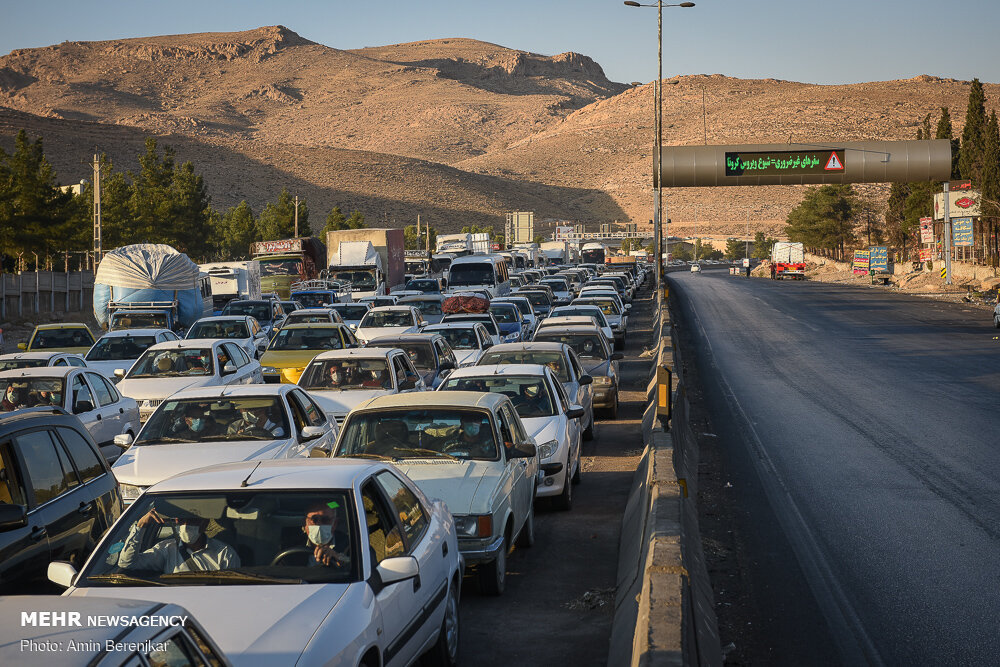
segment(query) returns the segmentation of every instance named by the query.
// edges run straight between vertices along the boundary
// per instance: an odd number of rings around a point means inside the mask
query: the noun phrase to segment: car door
[[[411,631],[413,635],[410,645],[417,650],[429,641],[440,626],[449,583],[448,549],[443,528],[407,485],[393,472],[387,470],[375,474],[375,479],[399,520],[405,545],[405,554],[416,558],[419,568],[419,578],[413,584],[415,602],[417,606],[411,620]]]
[[[114,437],[123,432],[125,408],[117,404],[120,396],[114,389],[102,381],[102,377],[96,373],[86,372],[81,374],[89,384],[92,394],[96,400],[95,409],[96,428],[90,432],[106,457],[113,458],[121,451],[113,443]]]
[[[383,586],[375,570],[378,564],[385,559],[405,555],[406,546],[398,519],[374,478],[369,478],[361,487],[362,509],[367,530],[367,539],[372,567],[373,592],[377,601],[383,625],[381,636],[384,666],[408,665],[416,658],[417,648],[413,638],[413,622],[421,608],[417,594],[420,587],[414,579]]]
[[[515,420],[513,408],[508,402],[500,405],[499,414],[500,419],[499,424],[501,440],[504,445],[507,468],[511,471],[512,485],[510,490],[514,519],[514,530],[516,535],[526,518],[534,498],[534,486],[530,470],[529,459],[521,457],[511,458],[510,452],[517,444],[525,442],[527,438],[522,429],[518,429],[514,425]]]
[[[85,380],[81,372],[71,372],[66,381],[69,388],[66,399],[68,410],[79,418],[95,441],[103,443],[103,423],[98,418],[100,414],[100,406],[89,385]]]
[[[590,416],[585,422],[589,424],[593,418],[593,391],[592,384],[579,385],[577,399],[579,403]],[[570,360],[572,372],[575,381],[579,383],[580,377],[586,374],[575,352],[571,349],[566,352]]]
[[[45,581],[45,570],[50,559],[47,533],[40,514],[35,512],[27,491],[22,456],[14,447],[12,440],[0,441],[0,502],[8,505],[25,507],[27,511],[26,525],[0,532],[0,595],[37,593],[37,584]]]
[[[327,434],[317,439],[305,443],[306,450],[310,450],[315,447],[321,446],[331,451],[339,434],[339,430],[335,420],[328,419],[322,408],[303,390],[296,388],[290,392],[292,399],[300,408],[308,425],[327,429]]]
[[[571,419],[567,417],[567,424],[568,436],[571,447],[577,448],[581,445],[584,418]],[[563,413],[567,412],[572,404],[568,396],[561,383],[553,376],[550,380],[550,385],[555,388],[559,403],[561,404],[557,409],[561,410]]]

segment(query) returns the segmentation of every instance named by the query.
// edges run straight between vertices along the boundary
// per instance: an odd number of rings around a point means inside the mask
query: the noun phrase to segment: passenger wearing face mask
[[[117,566],[123,569],[155,570],[164,574],[192,571],[212,571],[237,569],[241,567],[240,559],[235,549],[224,542],[207,536],[205,532],[209,522],[205,519],[194,517],[173,518],[160,515],[154,507],[134,524],[125,540]],[[139,552],[140,536],[146,526],[155,529],[162,525],[174,526],[176,536],[163,539],[147,550]]]
[[[171,437],[195,442],[219,435],[219,430],[214,420],[209,417],[205,408],[197,403],[186,406],[182,420],[176,427]]]
[[[230,435],[236,435],[243,434],[258,437],[286,438],[285,429],[270,419],[270,412],[266,406],[259,406],[242,409],[242,417],[231,424],[226,432]]]
[[[0,403],[0,408],[4,411],[12,411],[20,408],[25,407],[25,391],[12,385],[7,387],[7,389]]]
[[[307,546],[313,549],[310,559],[310,565],[322,565],[330,567],[346,568],[350,566],[350,536],[346,531],[339,529],[342,508],[336,501],[327,503],[317,503],[309,507],[306,513],[302,530],[307,535]]]

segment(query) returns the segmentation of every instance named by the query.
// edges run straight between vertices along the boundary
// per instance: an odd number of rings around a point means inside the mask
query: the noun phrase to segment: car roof
[[[153,350],[196,349],[216,346],[228,341],[233,342],[229,339],[214,339],[199,338],[195,339],[183,339],[175,341],[167,341],[155,344],[146,349]]]
[[[45,359],[50,359],[59,356],[72,356],[81,357],[76,353],[71,353],[55,351],[33,351],[31,352],[23,351],[21,352],[8,353],[0,355],[0,361],[24,360]]]
[[[64,425],[73,427],[82,432],[87,432],[78,418],[62,409],[63,408],[54,407],[38,407],[26,408],[0,413],[0,434],[5,435],[8,431],[29,426],[34,426],[34,421],[42,421],[44,425]]]
[[[593,325],[592,316],[560,316],[551,316],[542,321],[540,325],[547,328],[551,326]]]
[[[20,377],[64,377],[74,370],[88,370],[84,368],[73,366],[43,366],[18,369],[13,369],[4,371],[0,371],[0,379],[6,379]]]
[[[509,399],[505,395],[492,393],[447,390],[449,391],[429,391],[379,396],[359,405],[356,409],[365,410],[416,406],[421,407],[441,406],[495,409],[504,401]]]
[[[248,461],[215,465],[180,473],[151,487],[147,493],[183,491],[237,491],[243,488],[253,491],[268,489],[349,489],[374,472],[386,467],[378,462],[368,460],[344,458],[297,458],[292,459]]]
[[[369,347],[363,348],[356,348],[332,350],[320,353],[313,358],[314,361],[321,361],[335,359],[362,358],[360,359],[382,358],[387,357],[393,348],[378,347],[378,348]]]
[[[568,347],[565,343],[547,342],[533,342],[513,343],[504,343],[490,347],[484,354],[499,352],[516,351],[516,352],[537,350],[538,351],[563,351]]]
[[[225,322],[245,322],[249,315],[219,315],[217,316],[207,316],[198,319],[195,323],[210,321],[214,322],[218,321]]]
[[[371,347],[380,342],[431,342],[437,338],[444,338],[440,334],[432,332],[409,333],[379,337],[368,340],[367,347]]]
[[[600,335],[601,331],[592,324],[588,325],[557,325],[541,327],[535,335],[541,335],[543,331],[545,335],[556,334],[585,334]]]
[[[89,329],[86,324],[78,322],[67,322],[65,323],[41,324],[36,326],[34,330],[45,330],[68,329]]]
[[[380,306],[372,308],[370,312],[410,312],[411,306],[402,305],[396,304],[398,305],[384,306]]]
[[[424,301],[443,301],[447,296],[443,294],[431,293],[433,294],[409,295],[401,298],[397,304],[398,305],[404,305],[415,302]]]
[[[289,315],[311,315],[322,314],[329,315],[330,311],[329,307],[312,307],[308,308],[300,308]]]
[[[281,330],[294,330],[313,329],[317,330],[333,328],[343,328],[347,325],[342,324],[344,323],[329,321],[331,322],[307,323],[294,323],[283,326]]]
[[[428,325],[422,328],[422,331],[427,332],[448,329],[474,328],[477,326],[483,326],[480,320],[443,320],[442,322],[435,324]]]

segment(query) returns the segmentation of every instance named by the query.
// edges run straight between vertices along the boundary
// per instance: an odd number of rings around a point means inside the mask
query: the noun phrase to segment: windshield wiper
[[[199,579],[237,581],[247,583],[304,584],[302,579],[275,577],[270,575],[256,574],[246,572],[229,570],[220,570],[218,571],[195,571],[179,572],[163,575],[161,579],[170,580],[195,580]]]
[[[457,461],[459,458],[447,453],[429,449],[415,448],[394,448],[394,451],[399,452],[409,452],[419,454],[427,454],[436,456],[449,458]]]
[[[137,445],[145,445],[157,443],[177,443],[192,444],[194,441],[184,439],[168,437],[160,437],[158,438],[144,439],[135,443]]]
[[[351,458],[359,458],[380,460],[393,461],[398,461],[398,458],[383,455],[368,453],[351,453],[349,454],[345,454],[344,457]]]
[[[93,575],[87,577],[88,580],[95,581],[102,581],[114,584],[166,586],[166,584],[159,581],[151,580],[120,573],[111,573],[113,574]]]

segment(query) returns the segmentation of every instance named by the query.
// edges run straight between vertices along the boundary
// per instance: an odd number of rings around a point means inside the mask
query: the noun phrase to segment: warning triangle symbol
[[[824,170],[843,170],[844,166],[838,158],[836,152],[832,152]]]

